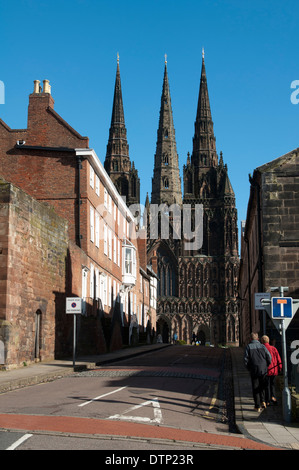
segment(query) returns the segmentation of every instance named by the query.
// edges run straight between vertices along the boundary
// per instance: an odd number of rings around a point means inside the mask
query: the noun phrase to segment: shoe
[[[264,410],[267,406],[265,402],[262,402],[262,408],[264,408]]]
[[[277,405],[278,404],[276,399],[275,399],[273,396],[271,400],[273,404],[273,405]]]
[[[259,407],[255,407],[254,410],[258,412],[261,412],[262,410],[263,409]]]

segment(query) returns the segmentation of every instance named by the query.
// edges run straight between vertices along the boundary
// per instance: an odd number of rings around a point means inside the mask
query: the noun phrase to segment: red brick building
[[[9,183],[25,192],[40,209],[37,213],[37,220],[44,224],[54,253],[53,260],[64,251],[64,271],[58,284],[41,290],[42,294],[38,297],[35,293],[41,283],[47,284],[47,277],[41,265],[36,265],[36,275],[33,281],[34,308],[29,309],[26,319],[32,337],[36,334],[35,315],[39,309],[42,313],[39,353],[32,349],[32,341],[21,357],[13,349],[12,342],[17,332],[7,338],[2,335],[2,325],[8,321],[15,328],[22,323],[22,309],[29,308],[25,299],[21,301],[22,308],[15,312],[10,308],[4,284],[0,284],[0,296],[2,300],[0,312],[0,338],[6,349],[12,350],[6,357],[6,366],[41,358],[59,356],[71,353],[72,322],[65,315],[65,297],[83,297],[83,315],[78,318],[78,350],[84,353],[100,353],[121,347],[123,343],[131,343],[138,340],[138,335],[155,329],[155,305],[150,304],[150,287],[153,277],[146,265],[146,247],[143,241],[136,238],[137,231],[133,216],[114,186],[95,152],[89,148],[89,140],[78,133],[54,111],[54,104],[49,83],[46,79],[42,91],[38,80],[34,82],[34,91],[29,97],[27,129],[12,129],[0,119],[0,175]],[[60,246],[59,232],[50,236],[53,222],[43,219],[42,206],[55,215],[62,225],[67,228],[67,248]],[[52,322],[52,339],[45,340],[47,330],[43,328],[46,322]],[[6,279],[7,263],[0,264],[1,279]],[[19,283],[21,289],[27,289],[24,277]],[[52,266],[49,259],[47,269]],[[61,319],[58,327],[57,318]],[[41,254],[43,260],[47,255]]]

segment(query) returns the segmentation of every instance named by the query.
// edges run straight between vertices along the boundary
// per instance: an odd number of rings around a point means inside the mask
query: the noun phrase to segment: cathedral
[[[158,276],[157,333],[161,334],[164,342],[171,342],[176,333],[178,339],[189,344],[196,338],[201,344],[222,345],[239,345],[239,312],[237,294],[237,283],[239,267],[237,215],[235,204],[235,196],[221,152],[218,158],[208,91],[204,52],[203,53],[197,111],[194,128],[192,155],[188,154],[186,163],[183,168],[182,181],[180,174],[167,66],[167,59],[165,63],[160,111],[154,160],[151,197],[147,196],[144,219],[147,226],[147,263]],[[106,170],[128,205],[140,203],[140,183],[137,170],[129,158],[121,90],[119,64],[118,62],[116,77],[112,116],[105,165]],[[186,240],[187,219],[191,224]],[[193,239],[194,243],[186,243]]]

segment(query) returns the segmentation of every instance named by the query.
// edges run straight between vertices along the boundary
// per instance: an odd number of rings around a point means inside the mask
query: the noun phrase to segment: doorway
[[[204,332],[205,331],[200,330],[198,333],[198,340],[200,343],[200,345],[205,345],[206,341],[206,336]]]
[[[35,360],[40,360],[41,339],[41,318],[42,314],[40,310],[37,310],[35,316],[35,333],[34,352],[34,356]]]

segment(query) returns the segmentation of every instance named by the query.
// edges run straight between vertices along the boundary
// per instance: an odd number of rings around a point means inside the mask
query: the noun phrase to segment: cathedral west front
[[[171,342],[175,334],[184,342],[191,343],[194,337],[202,344],[221,345],[239,345],[239,312],[237,294],[237,283],[239,267],[237,216],[234,193],[222,153],[218,157],[208,90],[204,53],[203,52],[197,111],[194,127],[192,150],[184,164],[182,178],[180,174],[167,65],[166,59],[165,64],[155,152],[153,163],[152,189],[146,200],[144,219],[147,223],[147,264],[158,275],[157,310],[157,333],[162,335],[163,342]],[[128,205],[140,203],[140,182],[135,164],[130,161],[128,150],[121,92],[119,62],[117,68],[111,125],[105,163],[105,168],[121,194],[125,197]],[[189,228],[189,239],[186,239],[186,227]],[[166,219],[169,227],[164,227]]]

